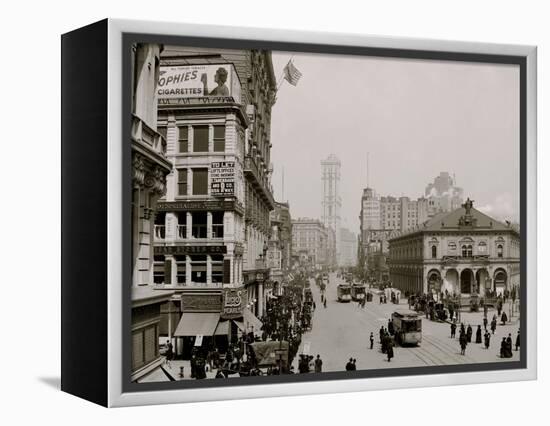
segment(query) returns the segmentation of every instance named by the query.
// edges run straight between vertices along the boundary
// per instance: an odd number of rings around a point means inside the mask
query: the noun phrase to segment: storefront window
[[[206,255],[191,255],[191,278],[192,282],[197,283],[206,283],[207,267],[207,260]]]

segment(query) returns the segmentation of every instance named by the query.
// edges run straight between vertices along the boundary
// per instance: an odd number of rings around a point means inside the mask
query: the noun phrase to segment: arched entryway
[[[428,280],[428,292],[432,293],[433,292],[438,293],[441,291],[441,287],[442,281],[441,276],[439,270],[433,269],[428,272],[427,278]]]
[[[477,292],[482,296],[483,296],[488,292],[491,290],[491,281],[488,273],[486,269],[483,268],[476,271],[476,282]]]
[[[468,269],[465,269],[461,272],[460,277],[460,293],[465,294],[471,294],[473,289],[474,282],[474,278],[472,270]]]
[[[496,270],[495,269],[494,278],[494,282],[495,290],[497,294],[503,294],[507,286],[507,274],[505,270],[501,268],[500,268]]]
[[[448,269],[445,274],[444,287],[448,290],[451,295],[456,294],[458,294],[458,284],[459,280],[458,273],[456,269]]]

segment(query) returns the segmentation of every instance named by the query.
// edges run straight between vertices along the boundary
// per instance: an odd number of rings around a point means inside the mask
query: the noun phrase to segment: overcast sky
[[[272,161],[274,165],[273,185],[276,199],[282,200],[282,167],[284,167],[284,200],[289,201],[292,217],[321,217],[321,161],[333,153],[341,160],[342,225],[357,233],[359,229],[360,198],[367,181],[366,159],[369,152],[369,184],[381,195],[408,196],[414,199],[423,195],[426,186],[443,170],[456,175],[457,184],[464,188],[464,196],[475,200],[473,206],[499,219],[519,220],[519,68],[515,66],[419,60],[410,60],[311,54],[296,54],[292,60],[303,75],[296,88],[284,82],[279,91],[272,115]],[[293,53],[273,52],[273,60],[276,76],[280,79],[283,68]]]

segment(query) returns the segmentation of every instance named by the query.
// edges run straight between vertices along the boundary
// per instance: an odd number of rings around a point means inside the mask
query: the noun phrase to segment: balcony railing
[[[164,240],[166,236],[166,232],[165,225],[154,225],[154,235],[156,240]]]
[[[162,135],[150,127],[141,119],[133,114],[132,118],[131,137],[137,142],[147,146],[160,156],[166,157],[166,147],[167,149],[166,141]]]
[[[446,263],[450,263],[473,262],[479,262],[483,263],[491,261],[489,255],[473,255],[467,256],[451,255],[453,256],[448,255],[442,257],[442,262]]]
[[[187,237],[187,226],[185,225],[177,225],[177,238],[180,239],[186,239]]]
[[[211,232],[209,234],[206,225],[197,225],[192,227],[192,233],[190,239],[224,239],[224,224],[213,224]],[[166,240],[166,225],[154,225],[154,236],[156,240]],[[184,240],[188,239],[187,235],[188,225],[176,225],[176,240]]]

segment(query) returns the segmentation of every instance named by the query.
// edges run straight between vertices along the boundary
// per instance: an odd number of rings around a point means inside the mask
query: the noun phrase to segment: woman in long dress
[[[482,342],[482,332],[481,327],[479,324],[476,333],[476,344],[481,344]]]

